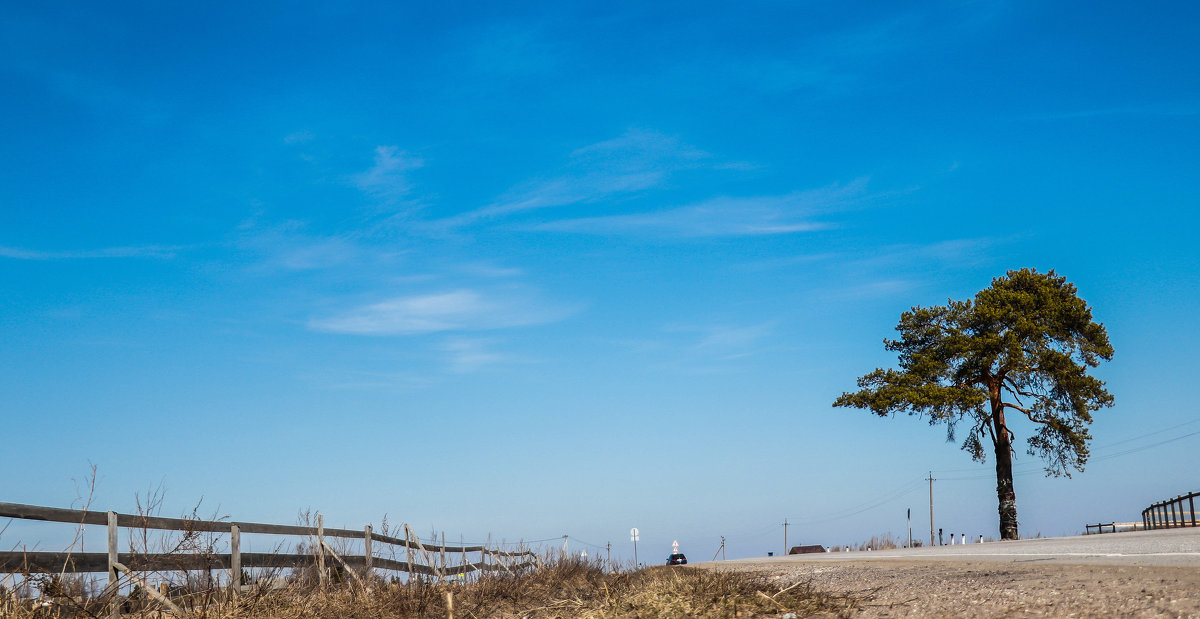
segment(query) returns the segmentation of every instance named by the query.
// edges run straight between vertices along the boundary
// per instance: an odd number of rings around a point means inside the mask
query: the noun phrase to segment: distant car
[[[685,555],[681,553],[670,554],[666,563],[668,565],[687,565],[687,559]]]

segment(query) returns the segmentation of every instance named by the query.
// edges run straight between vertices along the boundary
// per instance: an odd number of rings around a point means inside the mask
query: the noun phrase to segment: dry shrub
[[[791,611],[799,615],[845,616],[860,606],[859,599],[817,591],[806,581],[786,581],[754,573],[686,567],[653,567],[634,572],[608,572],[598,563],[563,559],[544,561],[543,567],[520,574],[491,574],[465,584],[413,581],[410,585],[377,579],[366,589],[351,583],[325,590],[296,582],[282,589],[257,589],[231,600],[226,597],[187,607],[189,615],[197,619],[362,619],[447,616],[446,593],[454,593],[455,618],[579,618],[583,619],[685,617],[778,617]],[[104,615],[100,608],[34,608],[28,604],[8,605],[3,616],[18,619]],[[136,608],[126,606],[128,617],[147,619],[160,616],[154,603]]]
[[[600,564],[570,559],[544,561],[544,567],[521,574],[493,574],[467,584],[426,583],[417,581],[407,584],[376,582],[368,592],[355,587],[337,589],[323,594],[311,589],[265,592],[260,596],[244,598],[210,617],[234,618],[255,617],[274,619],[311,618],[446,617],[446,592],[454,593],[455,617],[526,617],[530,619],[570,618],[595,619],[626,617],[777,617],[789,611],[801,616],[817,614],[843,615],[858,607],[857,599],[818,592],[807,581],[787,583],[750,573],[681,567],[654,567],[631,573],[609,573]]]

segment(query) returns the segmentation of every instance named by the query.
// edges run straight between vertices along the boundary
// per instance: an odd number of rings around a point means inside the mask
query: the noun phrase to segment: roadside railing
[[[375,570],[389,570],[438,579],[492,571],[516,572],[535,566],[539,558],[529,549],[507,552],[478,545],[425,544],[405,523],[403,538],[375,533],[369,524],[361,530],[324,528],[322,515],[316,515],[316,526],[279,525],[262,523],[213,521],[196,518],[171,518],[56,508],[0,502],[0,517],[107,527],[107,553],[0,551],[0,574],[49,574],[107,572],[109,578],[104,594],[114,594],[125,584],[138,585],[156,600],[160,597],[139,573],[205,571],[228,571],[228,587],[235,592],[243,589],[243,570],[247,568],[295,568],[314,569],[321,587],[326,586],[332,574],[370,582],[376,575]],[[214,553],[210,547],[201,552],[121,552],[118,543],[120,528],[137,531],[156,530],[175,531],[190,535],[204,533],[228,535],[229,553]],[[254,553],[241,551],[241,534],[257,534],[307,537],[309,553]],[[363,555],[340,554],[328,543],[328,537],[362,541]],[[381,545],[392,546],[391,557],[397,557],[396,548],[403,549],[403,560],[379,556],[375,551]],[[159,602],[171,607],[165,598]]]
[[[1156,529],[1200,526],[1195,509],[1196,497],[1200,497],[1200,492],[1193,492],[1182,495],[1153,504],[1142,511],[1143,523],[1146,529]]]

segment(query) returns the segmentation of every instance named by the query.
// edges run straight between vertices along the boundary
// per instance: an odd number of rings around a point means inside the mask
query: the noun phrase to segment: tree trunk
[[[1013,482],[1011,438],[1006,426],[1002,403],[993,400],[992,406],[995,435],[995,445],[997,488],[1000,536],[1002,540],[1018,540],[1018,528],[1015,495]]]

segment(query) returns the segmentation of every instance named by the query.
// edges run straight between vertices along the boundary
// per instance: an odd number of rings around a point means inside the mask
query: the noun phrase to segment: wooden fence
[[[226,522],[187,518],[172,518],[66,509],[0,502],[0,517],[108,527],[107,553],[0,551],[0,573],[26,574],[108,572],[108,592],[117,591],[123,573],[131,582],[142,585],[152,597],[159,597],[134,573],[206,570],[228,570],[232,591],[241,590],[243,568],[315,568],[322,586],[326,585],[329,569],[336,563],[351,577],[360,580],[375,575],[375,570],[389,570],[444,579],[448,577],[493,571],[516,572],[533,567],[539,559],[529,550],[507,552],[476,545],[425,544],[404,524],[404,538],[375,534],[369,524],[361,530],[324,528],[322,516],[317,515],[317,526],[282,525],[245,522]],[[229,535],[229,554],[218,554],[210,552],[154,553],[121,552],[118,546],[118,532],[121,527],[137,530],[158,530]],[[312,553],[298,554],[241,552],[241,534],[258,534],[308,537],[312,542]],[[364,553],[356,556],[339,554],[328,544],[327,537],[363,541]],[[374,550],[378,544],[404,549],[404,561],[377,556]],[[462,559],[458,565],[451,565],[446,556]],[[476,554],[479,561],[467,561],[467,554]]]
[[[1195,509],[1195,499],[1200,496],[1200,492],[1193,492],[1183,495],[1156,503],[1142,511],[1144,528],[1149,529],[1188,527],[1200,526]]]

